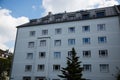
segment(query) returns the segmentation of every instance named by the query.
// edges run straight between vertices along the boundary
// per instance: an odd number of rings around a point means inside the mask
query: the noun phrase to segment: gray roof
[[[52,14],[50,11],[49,14],[41,18],[37,19],[31,19],[30,22],[19,26],[17,26],[17,28],[24,27],[26,27],[38,25],[43,25],[52,24],[59,23],[68,22],[75,21],[86,20],[93,19],[102,18],[115,16],[119,16],[120,14],[120,5],[116,5],[114,6],[102,8],[93,9],[87,10],[83,10],[72,12],[68,12],[67,14],[67,12],[55,14]]]

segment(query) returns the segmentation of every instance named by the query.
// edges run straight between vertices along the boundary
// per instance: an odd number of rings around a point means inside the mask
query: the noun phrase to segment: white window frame
[[[100,72],[105,72],[105,73],[109,72],[109,64],[100,64]]]
[[[28,48],[34,48],[35,44],[35,42],[28,42]]]
[[[40,40],[40,46],[43,46],[41,47],[46,46],[46,40]]]
[[[75,39],[68,39],[68,45],[75,45]]]
[[[83,71],[86,72],[91,72],[92,71],[92,67],[91,64],[83,64]]]
[[[45,69],[45,65],[43,64],[38,64],[37,69],[37,71],[44,71]]]
[[[99,44],[103,43],[107,43],[107,37],[105,36],[99,36],[98,38],[98,42]]]
[[[27,59],[33,59],[33,53],[27,53]]]
[[[39,58],[45,58],[46,54],[46,52],[39,52]]]
[[[35,36],[35,31],[30,31],[29,34],[31,36]]]
[[[91,57],[91,51],[89,50],[84,50],[83,53],[83,57],[87,58]]]
[[[54,43],[55,46],[61,46],[61,40],[55,40]]]
[[[42,35],[48,35],[48,31],[49,30],[46,29],[42,30]]]
[[[56,64],[54,64],[53,67],[53,71],[60,71],[60,65]]]
[[[56,28],[55,30],[55,34],[61,34],[62,33],[62,29],[60,28]]]
[[[88,25],[84,26],[82,26],[82,31],[85,32],[90,32],[90,26]]]
[[[97,30],[100,31],[105,31],[106,29],[105,24],[97,24]]]
[[[60,59],[61,57],[61,52],[54,52],[54,59]]]
[[[75,27],[69,27],[68,30],[69,33],[75,33]]]
[[[99,50],[99,57],[108,57],[108,50]]]
[[[92,40],[88,37],[84,38],[83,39],[83,44],[90,44],[92,42],[89,40]]]

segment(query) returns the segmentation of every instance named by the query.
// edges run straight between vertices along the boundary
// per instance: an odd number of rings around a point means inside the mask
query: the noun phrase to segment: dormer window
[[[89,19],[90,17],[90,15],[88,14],[83,14],[82,17],[82,19]]]
[[[105,11],[99,11],[101,12],[96,12],[96,17],[104,17],[105,15]]]

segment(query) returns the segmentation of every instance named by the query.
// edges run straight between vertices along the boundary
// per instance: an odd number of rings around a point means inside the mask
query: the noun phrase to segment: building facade
[[[80,61],[82,61],[83,70],[83,78],[85,78],[88,80],[115,80],[115,76],[114,75],[112,75],[117,73],[116,67],[120,67],[120,6],[118,5],[109,7],[95,9],[72,12],[67,13],[67,12],[56,14],[49,13],[48,15],[39,19],[33,19],[28,23],[17,27],[17,33],[15,46],[14,57],[11,75],[11,80],[64,80],[57,76],[62,73],[60,72],[61,67],[65,67],[66,65],[66,56],[70,56],[70,52],[74,46],[78,56],[80,57]]]

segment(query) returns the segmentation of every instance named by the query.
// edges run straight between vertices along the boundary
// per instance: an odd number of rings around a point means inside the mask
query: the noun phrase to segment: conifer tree
[[[62,67],[61,73],[62,71],[62,75],[58,75],[59,77],[69,80],[86,80],[82,78],[82,73],[83,69],[80,64],[82,62],[78,61],[79,59],[80,58],[75,55],[78,53],[76,53],[74,48],[72,48],[71,55],[70,57],[67,57],[67,67],[63,68]]]

